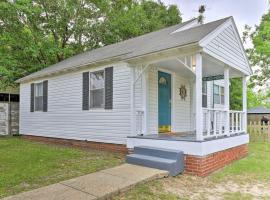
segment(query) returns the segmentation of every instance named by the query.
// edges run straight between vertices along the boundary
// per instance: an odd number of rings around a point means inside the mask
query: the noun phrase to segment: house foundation
[[[203,177],[207,176],[211,173],[226,166],[226,165],[230,164],[234,161],[238,160],[248,155],[248,146],[249,145],[245,144],[243,145],[242,145],[231,148],[218,152],[203,156],[185,155],[185,173],[190,174],[197,175],[201,177]]]
[[[128,148],[127,150],[126,145],[118,144],[106,143],[89,141],[81,140],[66,139],[58,138],[47,137],[37,136],[27,135],[23,135],[22,138],[25,139],[33,141],[35,141],[50,144],[61,145],[65,146],[69,146],[81,148],[87,148],[97,150],[112,152],[119,153],[127,154],[128,152]]]

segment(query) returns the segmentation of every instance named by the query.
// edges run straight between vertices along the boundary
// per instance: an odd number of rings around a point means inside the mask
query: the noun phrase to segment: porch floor
[[[169,140],[178,141],[176,140],[185,141],[196,141],[196,133],[193,131],[189,131],[191,132],[185,132],[167,133],[152,134],[144,135],[132,136],[129,138],[135,138],[150,139],[165,140]]]
[[[127,138],[135,138],[146,139],[163,140],[180,141],[200,142],[203,142],[201,141],[196,140],[196,132],[194,131],[188,131],[186,132],[173,132],[167,133],[151,134],[134,136],[130,136]],[[223,135],[218,137],[214,136],[215,137],[205,139],[204,141],[214,140],[224,138],[229,136],[225,136]],[[228,137],[238,136],[237,135],[247,134],[243,132],[232,135]]]

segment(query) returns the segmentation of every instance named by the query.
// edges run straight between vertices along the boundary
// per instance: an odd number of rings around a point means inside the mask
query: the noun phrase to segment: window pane
[[[207,94],[207,83],[208,82],[204,81],[202,83],[202,92],[203,94]]]
[[[104,108],[104,89],[96,89],[98,90],[94,90],[90,91],[90,108]]]
[[[98,72],[94,72],[90,73],[90,90],[100,89],[104,88],[104,71],[96,71]]]
[[[220,88],[221,90],[221,95],[224,95],[224,87],[221,86]]]
[[[221,104],[224,104],[224,95],[221,95]]]
[[[42,111],[43,109],[43,97],[41,96],[37,97],[35,97],[35,111]]]
[[[219,96],[219,86],[218,85],[214,85],[214,94],[218,94]]]
[[[207,95],[203,95],[202,98],[202,107],[205,107],[206,109],[207,105]]]
[[[36,97],[41,96],[43,96],[43,83],[37,83],[36,86],[35,95]]]
[[[214,103],[216,104],[220,104],[220,95],[218,94],[214,94]]]

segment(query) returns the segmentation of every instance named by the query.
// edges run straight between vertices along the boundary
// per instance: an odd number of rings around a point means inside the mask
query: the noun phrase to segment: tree
[[[180,12],[175,5],[167,7],[159,1],[158,2],[142,0],[59,0],[17,0],[15,1],[5,0],[0,2],[0,87],[14,86],[14,81],[19,78],[58,62],[69,57],[87,50],[91,50],[99,47],[117,42],[141,35],[164,27],[176,24],[181,22]]]
[[[233,110],[242,110],[242,82],[241,78],[233,78],[231,79],[230,80],[230,109]]]
[[[244,42],[245,41],[250,38],[253,43],[254,47],[249,49],[247,49],[247,53],[252,66],[253,66],[254,74],[251,78],[251,82],[252,86],[253,86],[257,85],[262,86],[270,81],[270,42],[269,44],[270,38],[270,10],[264,15],[263,15],[260,23],[259,26],[255,27],[255,31],[252,31],[252,28],[246,25],[245,29],[247,30],[243,33],[244,38]]]

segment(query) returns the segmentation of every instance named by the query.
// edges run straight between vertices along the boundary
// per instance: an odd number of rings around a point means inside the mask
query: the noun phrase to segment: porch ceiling
[[[243,76],[243,73],[234,68],[227,65],[221,61],[210,56],[206,54],[203,54],[202,65],[203,66],[202,75],[204,77],[220,75],[223,75],[224,73],[224,68],[229,66],[230,78],[241,77]]]
[[[184,77],[189,78],[193,78],[195,77],[195,73],[185,66],[175,58],[176,59],[173,59],[162,61],[152,64],[152,66],[154,66],[158,68],[179,74],[180,74]]]

